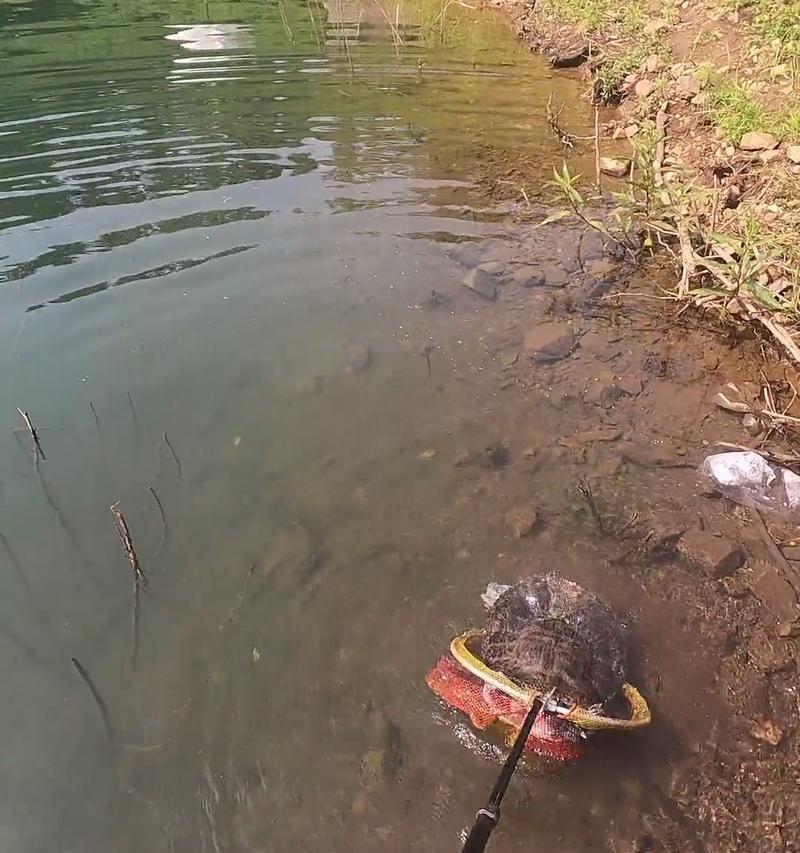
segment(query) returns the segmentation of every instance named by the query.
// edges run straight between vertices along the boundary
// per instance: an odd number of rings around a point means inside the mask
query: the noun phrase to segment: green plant
[[[800,108],[780,115],[775,123],[775,131],[780,138],[788,142],[795,143],[800,142]]]
[[[734,144],[738,144],[745,133],[762,129],[764,125],[765,117],[762,106],[754,97],[750,90],[743,83],[726,81],[721,83],[711,91],[711,109],[714,122]]]

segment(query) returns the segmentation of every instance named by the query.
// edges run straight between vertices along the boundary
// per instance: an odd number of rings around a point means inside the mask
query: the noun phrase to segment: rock
[[[530,534],[534,529],[539,519],[539,514],[537,508],[530,506],[516,506],[505,516],[515,538],[521,538]]]
[[[718,578],[729,576],[744,564],[746,556],[742,547],[710,532],[694,528],[685,533],[678,547],[687,560],[701,568],[709,577]]]
[[[557,361],[569,355],[577,345],[577,338],[574,331],[568,324],[561,322],[549,322],[535,325],[526,333],[524,341],[524,351],[533,361],[543,363]]]
[[[618,262],[610,258],[601,258],[587,263],[586,266],[586,272],[598,279],[602,281],[607,280],[620,270]]]
[[[795,621],[787,620],[783,620],[776,626],[776,633],[779,638],[786,639],[800,635],[800,625]]]
[[[631,123],[624,128],[624,132],[626,137],[630,139],[638,133],[640,129],[639,125],[635,123]]]
[[[710,103],[710,96],[704,92],[700,92],[700,93],[691,98],[691,104],[700,108],[707,108]]]
[[[768,163],[782,158],[782,154],[779,150],[775,149],[765,150],[760,152],[759,156],[759,160],[763,163]]]
[[[590,53],[589,45],[584,44],[568,46],[551,54],[548,58],[551,66],[555,68],[574,68],[583,64],[588,60]]]
[[[651,79],[644,78],[635,83],[634,90],[635,95],[640,98],[645,98],[653,92],[655,88],[655,84]]]
[[[299,378],[295,383],[294,392],[299,396],[310,396],[315,395],[321,392],[323,385],[323,380],[321,376],[314,375]]]
[[[541,270],[527,266],[523,266],[514,272],[512,279],[513,282],[523,287],[528,288],[540,287],[546,285],[546,278]]]
[[[607,157],[600,157],[600,168],[601,172],[612,177],[621,178],[627,176],[630,170],[630,161]]]
[[[549,287],[564,287],[568,282],[568,276],[563,268],[556,266],[551,266],[543,269],[544,283]]]
[[[624,395],[631,396],[637,396],[643,391],[643,384],[641,379],[635,376],[624,376],[616,378],[614,384]]]
[[[501,359],[502,369],[505,371],[510,369],[515,364],[516,364],[519,358],[519,353],[516,351],[510,351],[502,354]]]
[[[660,18],[648,21],[644,26],[642,31],[645,36],[653,36],[669,28],[669,22],[665,19]]]
[[[690,100],[701,93],[701,88],[700,83],[693,74],[683,74],[675,82],[675,90],[677,96],[685,100]]]
[[[619,428],[608,425],[601,425],[592,429],[580,432],[570,437],[565,437],[558,442],[565,446],[578,446],[596,442],[613,442],[618,440],[623,436],[623,431]]]
[[[752,436],[758,436],[763,430],[761,422],[758,417],[750,413],[744,415],[742,421],[742,425],[747,432]]]
[[[649,55],[645,63],[645,69],[647,73],[654,74],[662,67],[662,60],[658,54],[653,53]]]
[[[436,455],[436,449],[428,449],[418,454],[417,459],[421,461],[429,461],[433,459]]]
[[[351,374],[364,372],[372,365],[372,352],[369,345],[358,343],[353,343],[347,346],[345,353],[345,368],[347,373]]]
[[[800,145],[789,145],[786,150],[786,156],[791,162],[796,164],[800,164]]]
[[[494,283],[494,278],[491,273],[479,267],[470,271],[465,277],[462,283],[466,287],[487,301],[494,301],[497,297],[497,289]]]
[[[744,134],[739,144],[739,148],[744,151],[760,151],[775,148],[778,144],[777,140],[771,133],[760,131],[755,131]]]
[[[775,722],[768,718],[764,717],[758,717],[754,722],[751,731],[751,735],[756,739],[774,747],[779,745],[783,737],[783,730]]]
[[[753,566],[749,581],[749,586],[753,593],[771,612],[779,623],[784,622],[791,624],[800,616],[800,612],[797,608],[793,589],[780,570],[770,562],[757,561]]]

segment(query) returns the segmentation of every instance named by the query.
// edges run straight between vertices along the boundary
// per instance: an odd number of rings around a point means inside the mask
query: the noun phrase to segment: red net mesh
[[[527,713],[525,705],[490,686],[464,669],[451,657],[446,656],[441,658],[433,669],[427,674],[426,681],[433,692],[448,704],[468,715],[475,729],[485,730],[499,721],[510,727],[515,737],[521,727]],[[544,713],[538,718],[526,742],[526,750],[564,761],[574,760],[580,756],[580,739],[576,728],[555,715]]]

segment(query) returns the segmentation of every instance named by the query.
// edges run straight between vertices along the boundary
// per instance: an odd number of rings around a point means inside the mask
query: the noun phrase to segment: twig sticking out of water
[[[18,407],[17,410],[20,416],[24,422],[33,441],[35,454],[35,460],[38,464],[38,458],[40,454],[43,461],[46,460],[46,456],[42,448],[38,434],[38,433],[31,420],[29,414]]]
[[[560,118],[564,108],[565,107],[556,105],[553,93],[551,91],[546,108],[546,118],[548,125],[554,134],[565,148],[573,148],[575,137],[563,129],[560,125]]]
[[[72,663],[82,680],[89,690],[94,701],[100,713],[106,734],[109,741],[113,744],[117,743],[108,708],[102,696],[97,688],[88,672],[76,657],[71,658]]]
[[[157,506],[160,516],[162,525],[160,541],[155,553],[156,559],[160,554],[166,542],[168,531],[166,518],[164,509],[160,499],[157,493],[153,487],[149,486],[148,488]]]
[[[177,454],[175,450],[170,441],[166,432],[163,432],[163,439],[171,453],[176,465],[177,471],[177,481],[180,481],[182,470],[181,464]]]
[[[606,535],[607,531],[596,504],[593,493],[590,486],[587,481],[583,481],[578,486],[579,491],[586,501],[589,511],[600,533]]]
[[[132,398],[130,391],[127,391],[127,398],[132,416],[134,427],[134,431],[138,437],[139,431],[139,424],[137,415]]]
[[[96,411],[96,410],[92,401],[90,401],[89,406],[93,416],[98,434],[101,432],[99,418]]]
[[[138,662],[139,642],[139,621],[141,590],[148,588],[149,582],[140,565],[132,540],[128,526],[117,502],[109,507],[114,517],[115,526],[126,556],[131,565],[133,577],[132,642],[131,668],[135,670]]]

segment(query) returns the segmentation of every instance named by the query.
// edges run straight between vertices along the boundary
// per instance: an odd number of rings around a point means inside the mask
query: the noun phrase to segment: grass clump
[[[763,37],[776,45],[778,59],[784,59],[800,57],[800,2],[796,0],[789,2],[785,0],[756,0],[753,4],[755,11],[754,23],[757,30]]]
[[[763,129],[765,121],[764,109],[746,86],[738,82],[723,82],[711,91],[711,111],[713,120],[731,142],[737,146],[746,133]]]
[[[800,109],[796,109],[780,116],[775,125],[776,135],[784,141],[791,143],[800,143]]]

